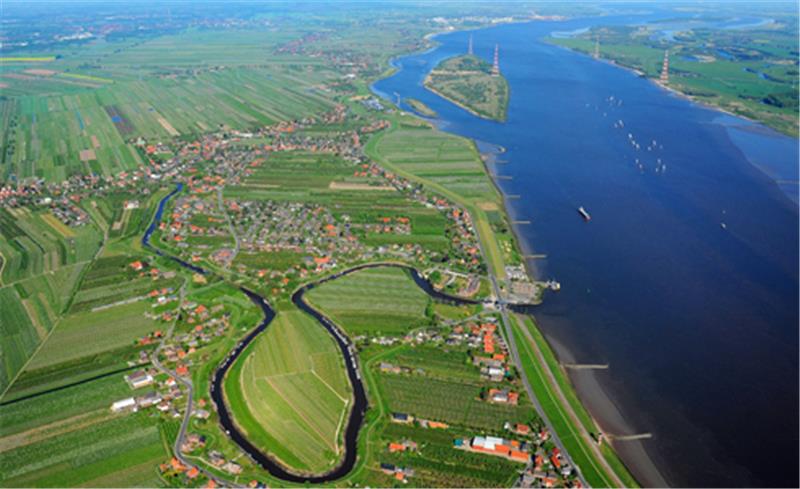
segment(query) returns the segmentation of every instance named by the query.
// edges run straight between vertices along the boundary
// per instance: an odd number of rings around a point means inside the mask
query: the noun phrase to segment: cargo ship
[[[589,213],[585,210],[583,206],[580,206],[577,210],[579,211],[578,212],[583,218],[587,222],[591,220],[591,217]]]

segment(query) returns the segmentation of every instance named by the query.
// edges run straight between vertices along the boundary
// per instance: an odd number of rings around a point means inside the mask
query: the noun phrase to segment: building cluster
[[[511,440],[493,436],[475,436],[471,438],[459,438],[454,441],[454,448],[502,457],[512,461],[523,463],[528,463],[530,459],[530,447],[528,442],[515,440]]]
[[[414,470],[409,467],[404,467],[396,465],[389,463],[380,463],[380,470],[384,473],[393,477],[397,480],[403,483],[408,483],[408,478],[414,476]]]
[[[450,428],[448,424],[443,422],[432,420],[417,418],[414,415],[406,413],[395,412],[391,414],[390,419],[393,423],[411,425],[415,424],[420,427],[428,429],[445,429]]]

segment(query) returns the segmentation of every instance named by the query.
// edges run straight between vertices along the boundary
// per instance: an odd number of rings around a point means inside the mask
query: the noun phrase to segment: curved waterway
[[[437,48],[394,60],[397,73],[376,83],[372,90],[392,101],[414,97],[437,112],[443,130],[507,149],[490,165],[491,173],[511,177],[497,182],[504,194],[521,196],[506,202],[511,219],[532,221],[515,229],[525,253],[546,253],[547,259],[534,261],[537,276],[561,281],[561,292],[547,294],[542,305],[530,310],[563,363],[610,364],[609,370],[568,370],[582,400],[605,431],[617,435],[652,433],[652,439],[612,442],[642,484],[660,486],[792,486],[798,485],[798,156],[797,141],[755,123],[704,107],[671,93],[625,69],[544,42],[550,31],[569,32],[597,25],[632,25],[676,16],[649,5],[650,14],[507,25],[437,36]],[[475,53],[491,61],[495,44],[500,46],[500,67],[509,82],[511,95],[507,122],[498,123],[477,118],[423,88],[424,76],[443,59],[466,51],[471,34]],[[584,206],[593,219],[585,223],[575,209]]]
[[[275,477],[288,482],[317,484],[336,481],[347,475],[356,464],[358,435],[368,407],[368,403],[358,364],[355,348],[347,336],[326,316],[305,301],[304,296],[306,292],[321,284],[364,269],[387,267],[401,268],[409,272],[416,285],[435,300],[456,304],[475,304],[476,301],[452,296],[437,290],[413,267],[395,263],[372,263],[352,267],[303,286],[292,295],[291,300],[296,307],[315,318],[333,337],[342,354],[352,389],[353,403],[344,434],[344,458],[338,466],[323,475],[303,475],[288,470],[281,464],[250,442],[235,423],[225,401],[223,384],[228,371],[251,342],[269,326],[276,314],[264,297],[246,288],[239,288],[255,304],[263,310],[264,318],[259,325],[247,334],[225,358],[213,374],[210,390],[211,397],[217,410],[222,428],[239,447],[253,460]],[[206,270],[166,253],[150,244],[150,238],[160,222],[165,207],[169,200],[182,190],[183,184],[179,185],[160,201],[155,216],[142,238],[143,246],[161,256],[166,257],[197,273],[208,274]]]

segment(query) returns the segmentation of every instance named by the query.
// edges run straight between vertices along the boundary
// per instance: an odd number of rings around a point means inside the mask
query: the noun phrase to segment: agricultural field
[[[20,208],[14,209],[2,208],[0,212],[0,254],[2,258],[2,273],[0,277],[2,284],[9,284],[27,278],[55,271],[59,268],[78,263],[83,263],[92,260],[102,241],[102,236],[94,226],[88,225],[77,227],[69,227],[60,222],[49,210],[41,211]]]
[[[719,29],[686,25],[673,36],[664,36],[662,29],[676,29],[668,25],[663,27],[657,23],[644,27],[617,26],[595,28],[574,37],[549,38],[550,42],[588,54],[599,52],[599,57],[639,71],[649,78],[658,79],[661,73],[665,50],[669,50],[670,60],[669,87],[700,101],[759,121],[789,135],[798,136],[798,64],[785,62],[796,57],[796,33],[797,17],[780,19],[795,27],[780,29],[772,25],[759,29]]]
[[[502,75],[493,73],[491,65],[483,59],[473,55],[461,55],[444,60],[429,73],[424,82],[425,87],[444,98],[481,117],[502,122],[506,120],[509,100],[509,87],[507,81]]]
[[[144,413],[137,413],[118,418],[108,416],[87,420],[86,425],[78,425],[65,421],[66,427],[61,427],[62,432],[5,450],[0,458],[0,482],[6,487],[62,487],[83,485],[92,486],[157,486],[159,482],[156,466],[168,456],[157,424]]]
[[[0,392],[4,391],[42,341],[46,338],[70,303],[72,296],[87,265],[94,258],[103,238],[94,226],[68,227],[56,218],[49,210],[39,211],[18,208],[14,209],[0,209],[0,300],[4,314],[0,315],[2,366],[0,370]]]
[[[288,306],[280,311],[274,321],[229,374],[226,384],[226,393],[230,399],[240,399],[244,402],[230,402],[236,419],[253,441],[293,471],[322,473],[336,465],[342,454],[342,433],[352,403],[349,383],[344,368],[342,355],[334,341],[318,322],[300,311]]]
[[[325,312],[352,336],[366,333],[371,334],[403,334],[413,329],[430,324],[430,320],[425,313],[430,301],[426,293],[419,288],[405,270],[386,267],[358,271],[324,284],[309,291],[307,295],[309,302]]]
[[[379,470],[379,463],[390,463],[414,469],[414,474],[403,483],[413,487],[499,487],[511,485],[518,473],[520,466],[504,459],[453,449],[453,440],[484,433],[507,437],[506,422],[528,424],[536,429],[541,421],[523,392],[517,405],[492,403],[485,400],[488,389],[500,387],[519,390],[519,383],[512,377],[499,383],[491,382],[481,374],[481,368],[473,364],[472,357],[481,353],[464,343],[445,344],[440,336],[446,337],[453,326],[433,323],[427,312],[438,308],[403,270],[386,267],[359,271],[323,284],[307,292],[307,299],[351,336],[369,335],[357,342],[371,407],[361,436],[366,437],[364,462],[348,480],[371,485],[397,487],[401,482]],[[458,307],[450,306],[449,314],[457,324],[480,311],[466,307],[457,314]],[[385,335],[400,339],[413,329],[424,336],[409,335],[417,341],[404,340],[383,344],[369,339]],[[400,311],[409,314],[392,329],[385,328],[386,316],[394,318]],[[391,422],[391,413],[405,413],[417,420],[406,424]],[[389,443],[413,443],[417,448],[405,451],[389,451]],[[439,427],[425,427],[422,419],[446,424]]]
[[[491,272],[501,279],[505,277],[504,266],[504,255],[497,238],[493,232],[488,213],[502,208],[501,196],[487,172],[474,143],[466,139],[442,132],[412,117],[397,117],[392,127],[371,138],[365,147],[365,153],[386,167],[443,195],[464,206],[469,211],[483,247],[485,258],[491,266]]]
[[[243,130],[307,116],[324,110],[332,105],[327,97],[311,87],[311,80],[322,80],[316,76],[301,75],[286,67],[276,69],[250,68],[210,69],[206,66],[198,69],[188,69],[166,76],[116,80],[110,78],[49,70],[47,76],[19,73],[9,74],[26,87],[57,83],[71,88],[30,94],[16,92],[13,82],[7,89],[9,95],[18,95],[1,101],[0,177],[25,179],[33,176],[59,181],[76,174],[114,175],[121,171],[135,169],[147,162],[133,143],[140,137],[152,140],[164,140],[182,136],[192,136],[224,128]],[[76,83],[82,85],[78,91],[73,88]]]

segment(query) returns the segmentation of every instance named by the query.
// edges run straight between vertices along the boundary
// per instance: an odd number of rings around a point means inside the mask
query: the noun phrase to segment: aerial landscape
[[[749,2],[563,1],[453,2],[371,1],[245,2],[142,0],[52,2],[10,0],[0,13],[0,487],[796,487],[800,486],[799,139],[798,2],[794,0]]]

